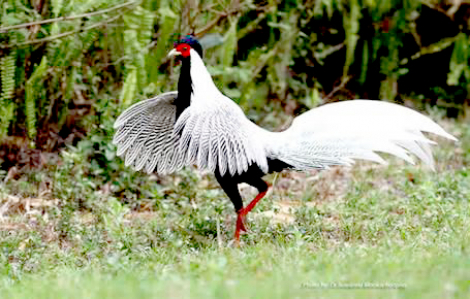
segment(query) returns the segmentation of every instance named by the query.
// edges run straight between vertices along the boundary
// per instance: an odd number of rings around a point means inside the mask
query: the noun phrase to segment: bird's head
[[[198,40],[192,35],[186,35],[178,40],[174,45],[174,48],[170,51],[168,55],[169,57],[178,56],[182,58],[187,58],[191,56],[191,49],[193,50],[202,58],[203,54],[202,47]]]

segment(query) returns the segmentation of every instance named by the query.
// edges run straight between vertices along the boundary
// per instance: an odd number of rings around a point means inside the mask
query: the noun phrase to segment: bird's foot
[[[247,232],[247,229],[245,225],[245,219],[246,213],[243,208],[241,210],[237,212],[237,219],[235,232],[234,237],[234,244],[237,246],[239,246],[240,242],[240,235]]]
[[[240,240],[240,236],[241,232],[247,232],[247,230],[245,226],[245,217],[255,206],[266,194],[266,191],[260,193],[250,202],[248,206],[237,211],[237,220],[235,233],[234,237],[235,241],[235,243],[238,247]]]
[[[235,234],[234,238],[237,245],[239,242],[241,232],[246,232],[247,230],[244,223],[245,218],[245,214],[243,213],[243,209],[237,213],[237,218]]]

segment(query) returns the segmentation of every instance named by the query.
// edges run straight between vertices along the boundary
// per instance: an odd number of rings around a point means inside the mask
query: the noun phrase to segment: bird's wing
[[[174,172],[185,166],[185,157],[184,153],[179,151],[179,136],[174,133],[174,128],[176,113],[176,106],[173,104],[177,96],[177,91],[165,93],[150,99],[145,100],[135,104],[123,112],[115,122],[114,127],[117,130],[113,139],[113,143],[117,145],[117,152],[118,156],[125,155],[125,166],[132,166],[137,170],[145,169],[146,173],[157,172],[162,174]]]
[[[443,130],[441,127],[429,118],[411,109],[387,102],[366,100],[354,100],[328,104],[311,110],[301,115],[294,120],[290,128],[283,132],[271,134],[270,150],[273,156],[291,165],[297,169],[324,168],[333,165],[350,165],[357,159],[369,160],[381,163],[386,163],[376,152],[382,152],[392,154],[413,164],[413,159],[408,155],[412,153],[432,168],[434,164],[430,145],[435,143],[427,138],[421,132],[429,132],[453,140],[457,139]]]
[[[232,175],[246,171],[250,165],[256,163],[263,171],[267,172],[268,168],[266,154],[263,147],[263,142],[257,138],[256,132],[263,130],[248,120],[240,108],[231,100],[225,97],[211,103],[202,105],[194,100],[190,108],[185,110],[179,118],[175,126],[175,130],[181,137],[180,150],[186,154],[185,164],[194,164],[201,168],[205,168],[215,172],[217,168],[222,176],[227,172]]]

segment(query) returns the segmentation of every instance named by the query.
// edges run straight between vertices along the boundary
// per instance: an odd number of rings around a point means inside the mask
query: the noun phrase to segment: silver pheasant
[[[333,165],[351,165],[358,159],[386,163],[376,152],[389,153],[414,164],[411,153],[433,169],[434,164],[431,149],[434,142],[425,137],[422,132],[432,133],[451,140],[457,140],[428,117],[408,108],[386,102],[366,100],[355,100],[328,104],[311,110],[295,118],[291,126],[283,132],[270,132],[251,122],[237,104],[218,90],[202,60],[202,47],[194,37],[186,36],[177,43],[168,56],[178,56],[183,61],[177,91],[168,92],[133,105],[121,114],[113,126],[117,129],[113,142],[117,145],[119,157],[125,155],[125,164],[139,170],[144,169],[148,173],[168,174],[179,170],[186,166],[193,165],[213,171],[218,181],[233,203],[238,216],[234,239],[239,240],[241,230],[245,232],[244,219],[246,215],[266,193],[269,185],[261,179],[265,174],[289,169],[298,170],[323,169]],[[257,188],[260,193],[245,209],[237,185],[243,181]]]

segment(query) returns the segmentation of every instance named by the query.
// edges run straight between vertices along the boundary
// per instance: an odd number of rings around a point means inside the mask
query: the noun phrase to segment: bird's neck
[[[221,93],[214,83],[212,78],[205,65],[202,59],[196,51],[191,50],[191,65],[190,70],[191,78],[193,86],[193,101],[209,101],[216,100]]]
[[[191,66],[191,61],[189,57],[182,59],[182,65],[179,79],[178,84],[178,96],[175,102],[176,108],[176,119],[178,119],[182,112],[190,105],[191,101],[191,95],[193,91],[191,76],[190,72]]]
[[[190,57],[184,58],[183,57],[181,70],[178,85],[178,97],[175,104],[177,109],[176,114],[176,120],[186,108],[193,104],[209,104],[220,99],[221,93],[214,83],[210,74],[204,64],[202,59],[196,51],[192,50]]]

